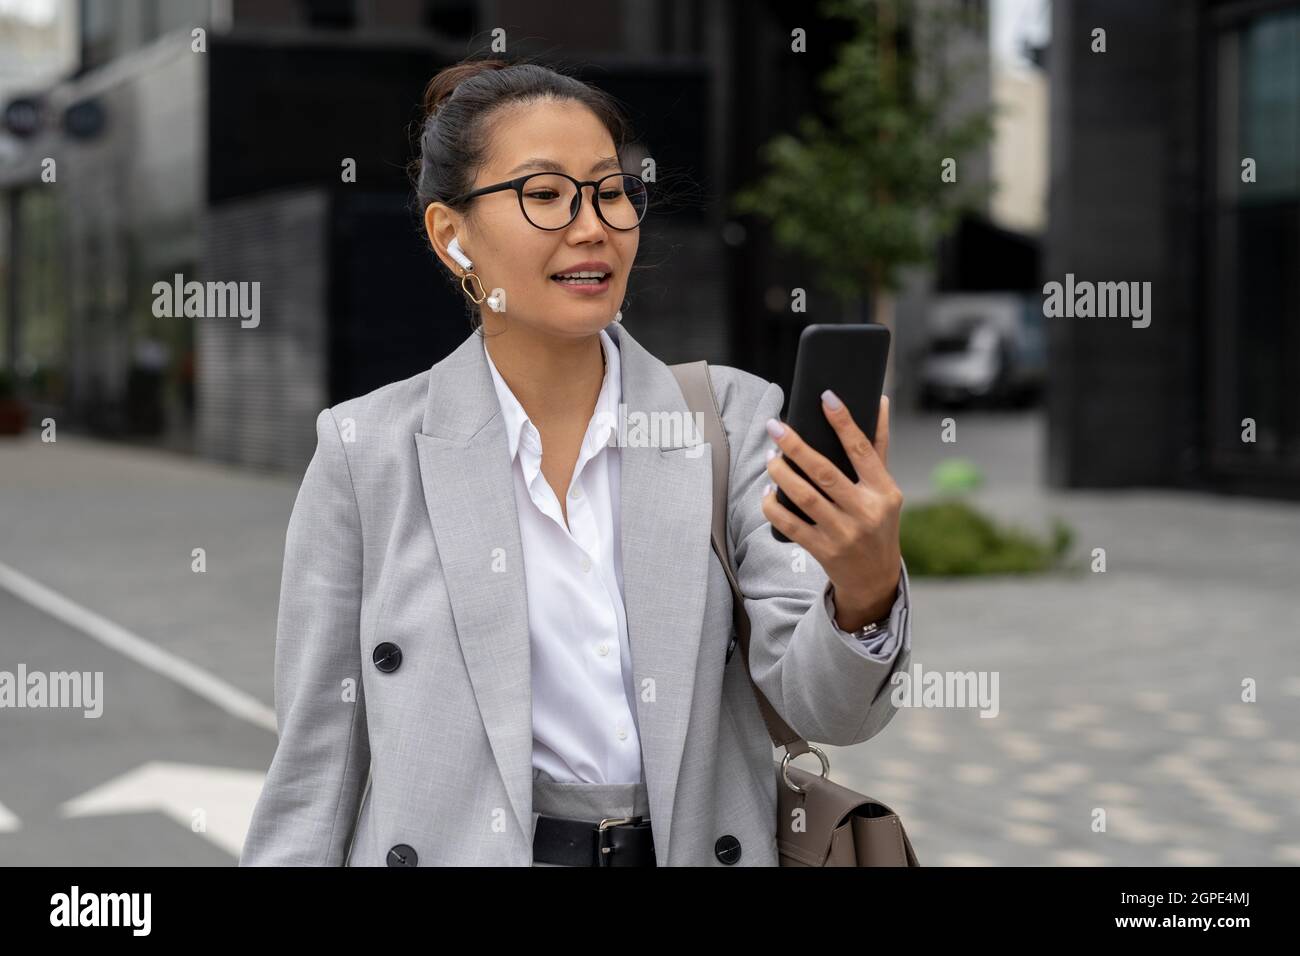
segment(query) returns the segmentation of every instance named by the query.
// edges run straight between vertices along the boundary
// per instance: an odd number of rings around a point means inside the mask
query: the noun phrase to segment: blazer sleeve
[[[732,440],[733,451],[729,513],[737,578],[751,623],[749,666],[754,681],[783,720],[806,740],[842,746],[863,742],[880,732],[895,714],[890,676],[906,669],[911,651],[910,600],[905,567],[901,571],[900,592],[891,612],[888,630],[872,640],[872,653],[863,653],[833,622],[827,597],[830,581],[817,561],[795,543],[779,543],[761,509],[762,490],[769,482],[764,451],[772,444],[765,427],[766,419],[779,416],[784,394],[777,384],[769,382],[744,433]]]
[[[859,638],[843,630],[836,625],[836,631],[847,644],[859,653],[883,660],[891,660],[898,642],[899,635],[893,627],[888,624],[880,630],[864,638]],[[900,608],[905,608],[909,599],[909,588],[907,580],[906,567],[901,567],[899,584],[889,617],[891,623],[895,620]],[[824,595],[828,614],[834,624],[837,611],[834,604],[832,587],[828,580]]]
[[[243,847],[239,865],[344,865],[370,760],[362,681],[359,629],[362,586],[362,542],[360,517],[344,448],[332,410],[324,409],[316,419],[317,446],[303,478],[288,525],[278,613],[274,671],[275,703],[279,741]]]

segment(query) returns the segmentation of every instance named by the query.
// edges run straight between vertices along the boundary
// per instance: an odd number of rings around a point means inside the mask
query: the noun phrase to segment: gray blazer
[[[410,865],[413,849],[418,865],[531,865],[533,832],[530,644],[522,554],[506,434],[480,338],[472,332],[454,352],[428,370],[322,411],[316,421],[318,443],[298,493],[287,531],[275,653],[275,702],[280,738],[243,847],[240,865]],[[659,865],[722,865],[713,849],[724,834],[739,839],[741,866],[777,866],[774,751],[737,652],[727,661],[733,602],[725,575],[710,546],[711,460],[707,447],[621,447],[621,549],[643,768]],[[713,381],[731,446],[729,533],[752,628],[750,666],[757,682],[782,718],[808,740],[841,746],[864,742],[892,719],[890,674],[908,667],[910,630],[906,569],[890,627],[901,636],[889,661],[858,654],[834,628],[823,601],[828,578],[814,559],[794,560],[795,545],[777,542],[759,508],[769,440],[763,424],[783,407],[782,389],[740,369],[712,366]],[[616,323],[607,329],[620,346],[624,401],[630,413],[689,410],[671,371]]]

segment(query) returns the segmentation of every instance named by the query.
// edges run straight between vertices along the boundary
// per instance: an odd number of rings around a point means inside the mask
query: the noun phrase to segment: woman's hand
[[[857,474],[847,477],[835,464],[807,444],[791,427],[771,418],[766,425],[781,454],[770,450],[766,469],[773,480],[813,523],[802,520],[777,501],[773,485],[766,486],[762,502],[763,513],[772,525],[814,557],[831,579],[837,626],[848,632],[886,616],[894,603],[901,573],[899,522],[903,497],[887,469],[889,437],[889,398],[881,399],[874,447],[836,396],[829,390],[823,394],[823,412],[833,426]],[[796,462],[810,480],[800,477],[786,461],[787,457]],[[829,499],[813,486],[813,481],[825,491]]]

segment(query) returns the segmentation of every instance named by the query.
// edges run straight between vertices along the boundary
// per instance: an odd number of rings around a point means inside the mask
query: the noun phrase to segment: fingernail
[[[832,390],[828,389],[821,394],[822,399],[830,410],[836,411],[843,407],[843,403]]]
[[[769,463],[777,454],[776,449],[769,448],[766,452],[766,459]]]
[[[766,423],[766,429],[770,437],[775,440],[781,438],[785,432],[785,426],[778,420],[774,418],[769,418]]]

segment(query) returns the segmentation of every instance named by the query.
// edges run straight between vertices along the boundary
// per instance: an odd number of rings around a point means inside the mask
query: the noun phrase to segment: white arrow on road
[[[160,812],[238,858],[266,774],[254,771],[157,761],[152,760],[63,804],[59,811],[66,817],[81,817],[134,812]],[[193,821],[197,810],[202,810],[205,830],[193,831]],[[0,814],[0,829],[4,820]]]

